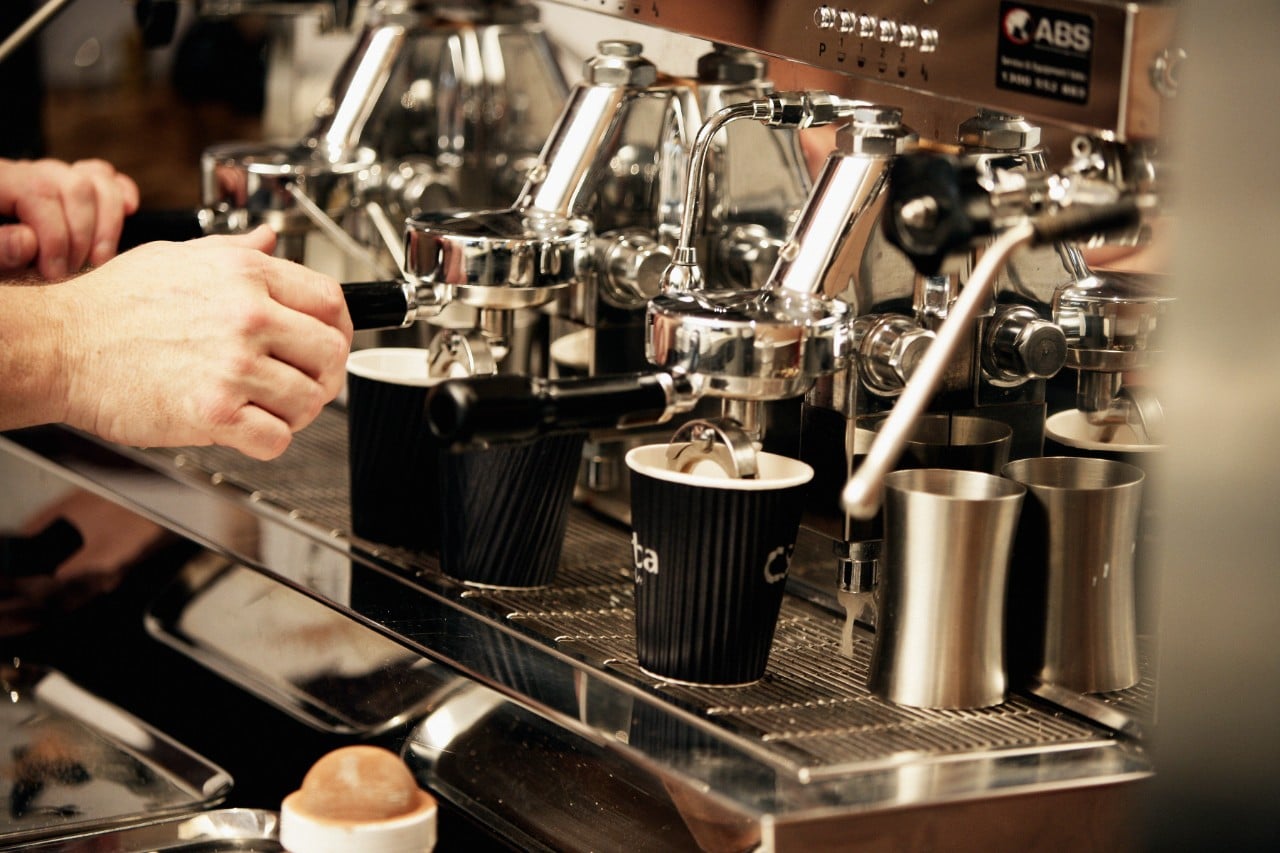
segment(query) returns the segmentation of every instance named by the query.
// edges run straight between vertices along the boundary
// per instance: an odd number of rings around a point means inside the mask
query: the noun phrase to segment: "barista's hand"
[[[41,288],[53,304],[63,337],[56,382],[67,409],[51,418],[121,443],[140,446],[227,445],[255,458],[270,459],[285,451],[293,433],[310,423],[342,387],[353,327],[338,281],[270,254],[276,235],[266,226],[245,235],[207,237],[183,243],[151,243],[138,247],[73,280]]]
[[[135,183],[103,160],[84,160],[68,163],[51,159],[16,161],[0,159],[0,216],[15,217],[18,223],[0,226],[0,273],[23,269],[35,263],[42,278],[57,281],[89,264],[100,265],[115,255],[125,216],[138,210],[139,192]]]

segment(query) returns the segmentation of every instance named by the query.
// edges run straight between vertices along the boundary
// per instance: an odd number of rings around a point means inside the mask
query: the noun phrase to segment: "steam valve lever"
[[[1057,179],[1051,175],[1042,188],[1019,177],[1023,184],[1003,185],[1002,159],[990,159],[981,164],[950,155],[915,151],[898,157],[891,167],[889,213],[884,219],[885,236],[906,254],[920,274],[936,275],[949,257],[966,252],[999,233],[1024,222],[1031,227],[1033,244],[1040,245],[1062,240],[1081,239],[1110,231],[1130,229],[1141,222],[1143,210],[1139,198],[1121,195],[1108,202],[1057,203],[1056,197],[1065,191],[1047,185]]]

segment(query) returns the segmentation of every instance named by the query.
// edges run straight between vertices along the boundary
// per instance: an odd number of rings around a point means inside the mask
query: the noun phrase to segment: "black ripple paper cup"
[[[431,385],[440,380],[429,378],[428,354],[425,349],[388,347],[359,350],[348,356],[347,370],[348,452],[352,530],[358,538],[434,556],[438,552],[440,537],[440,505],[438,493],[440,442],[433,437],[425,418],[425,401]]]
[[[550,585],[559,562],[573,489],[580,465],[585,433],[550,435],[515,444],[501,444],[482,450],[446,453],[442,459],[441,502],[444,509],[440,567],[445,574],[468,583],[481,586],[525,588]]]
[[[728,686],[752,683],[764,675],[781,604],[787,572],[797,536],[805,489],[813,476],[813,469],[803,462],[776,454],[758,453],[760,476],[754,479],[731,479],[715,468],[712,473],[680,473],[666,467],[667,444],[636,447],[625,457],[631,472],[632,543],[635,572],[636,645],[639,664],[660,678],[695,684]]]

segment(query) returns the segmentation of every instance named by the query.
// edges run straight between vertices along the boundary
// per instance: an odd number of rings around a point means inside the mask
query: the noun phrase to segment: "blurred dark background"
[[[252,18],[229,20],[195,20],[189,4],[180,4],[177,30],[167,46],[147,48],[134,16],[134,4],[113,0],[75,0],[0,66],[0,158],[52,157],[68,160],[96,157],[108,160],[139,183],[144,208],[192,208],[199,204],[199,161],[202,150],[215,142],[261,139],[268,40],[266,23]],[[8,0],[0,5],[0,34],[8,36],[42,5],[45,0]]]

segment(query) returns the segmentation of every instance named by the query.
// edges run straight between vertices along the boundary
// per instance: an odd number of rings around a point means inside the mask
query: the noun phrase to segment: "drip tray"
[[[766,676],[752,685],[733,688],[702,688],[665,682],[643,671],[636,662],[629,542],[620,527],[575,508],[572,513],[559,573],[552,587],[530,590],[495,590],[466,588],[442,576],[433,562],[350,537],[345,415],[330,408],[277,460],[262,464],[220,447],[141,452],[152,466],[175,466],[214,485],[239,489],[257,506],[312,530],[319,538],[359,547],[431,591],[446,593],[451,602],[558,656],[565,656],[667,706],[672,714],[805,783],[909,764],[956,761],[977,756],[1004,758],[1114,746],[1113,732],[1035,697],[1015,695],[998,707],[971,711],[932,711],[897,706],[875,699],[865,688],[872,644],[869,634],[855,631],[852,659],[839,654],[842,618],[800,598],[789,595],[784,602]],[[617,732],[619,741],[637,738],[633,730]],[[1124,704],[1124,697],[1103,697],[1113,707]]]
[[[0,661],[0,793],[7,809],[0,821],[0,849],[25,848],[36,841],[104,831],[169,816],[192,813],[217,803],[229,793],[233,781],[224,771],[156,729],[82,688],[58,671],[31,662]]]

